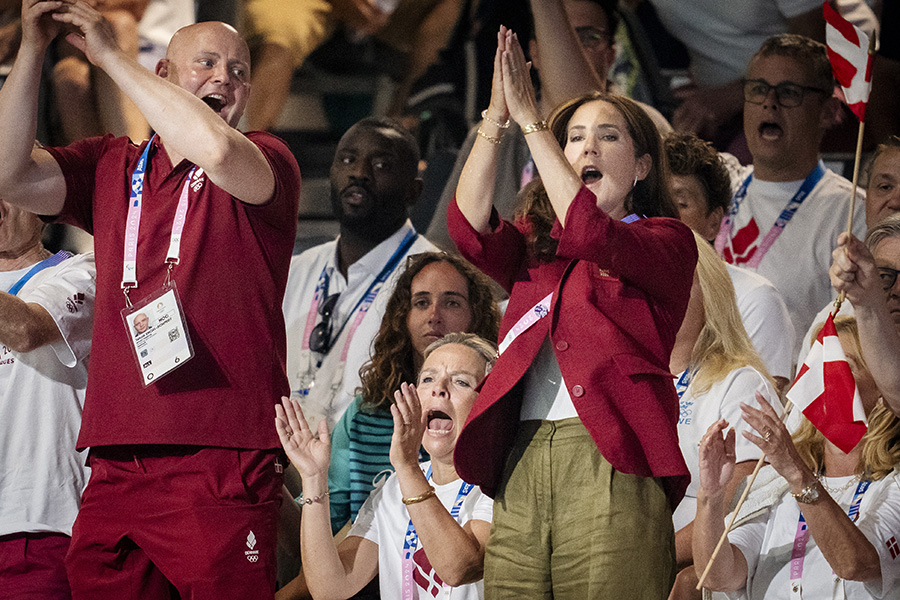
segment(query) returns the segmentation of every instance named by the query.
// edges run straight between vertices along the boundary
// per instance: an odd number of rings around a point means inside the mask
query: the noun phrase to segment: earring
[[[638,181],[638,176],[635,176],[634,182],[633,184],[633,188],[637,186],[636,185]]]

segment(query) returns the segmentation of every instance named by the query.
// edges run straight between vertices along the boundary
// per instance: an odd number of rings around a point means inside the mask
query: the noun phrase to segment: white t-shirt
[[[845,231],[852,185],[849,181],[827,169],[825,174],[801,205],[763,258],[755,271],[770,281],[781,292],[796,333],[807,331],[816,313],[834,297],[828,273],[838,236]],[[754,218],[759,230],[758,241],[762,240],[793,196],[802,185],[802,181],[786,182],[767,182],[753,177],[735,220],[731,235],[735,236]],[[859,190],[855,205],[853,233],[861,240],[865,236],[864,192]],[[738,187],[752,171],[752,167],[743,167],[732,172],[734,185]],[[798,354],[800,341],[796,338],[792,355]]]
[[[395,473],[388,478],[384,485],[374,490],[362,506],[348,535],[366,538],[378,545],[380,594],[383,599],[401,597],[403,568],[402,557],[405,536],[409,523],[409,514],[402,500],[398,477]],[[449,594],[455,600],[479,600],[484,597],[482,580],[455,588],[436,583],[439,579],[427,559],[420,544],[413,557],[417,571],[415,579],[428,582],[429,589],[418,588],[420,598],[447,598]],[[491,523],[493,510],[493,500],[482,493],[476,485],[464,499],[457,521],[463,526],[472,519]],[[459,480],[443,485],[433,485],[441,504],[450,511],[464,482]],[[430,462],[419,465],[426,473]]]
[[[292,259],[283,304],[287,333],[287,371],[292,397],[299,399],[305,415],[312,430],[325,418],[331,431],[355,396],[355,390],[360,384],[359,369],[371,357],[371,345],[380,327],[388,299],[392,293],[398,276],[405,268],[407,258],[401,258],[359,324],[348,344],[348,339],[358,312],[353,310],[410,231],[414,231],[408,220],[400,229],[350,266],[347,279],[339,272],[336,254],[337,241],[328,242],[310,249]],[[334,335],[347,322],[328,353],[323,356],[303,349],[304,337],[308,337],[307,324],[317,285],[324,268],[330,273],[329,286],[325,296],[340,293],[332,319]],[[413,243],[406,256],[438,249],[420,234]],[[308,373],[312,373],[313,383],[307,396],[301,393]],[[314,313],[312,324],[318,324],[322,317]],[[345,363],[341,360],[345,347],[347,352]],[[317,360],[323,361],[317,370]]]
[[[62,335],[62,341],[22,354],[13,352],[5,346],[0,346],[0,535],[29,532],[55,532],[70,535],[87,477],[84,455],[75,451],[77,435],[80,427],[87,376],[87,358],[90,348],[95,290],[95,273],[93,253],[76,256],[37,273],[26,283],[17,296],[26,302],[39,304],[52,316]],[[15,272],[0,273],[0,290],[7,292],[31,267]]]
[[[887,477],[870,485],[860,504],[860,516],[856,524],[877,551],[880,559],[882,580],[865,583],[838,579],[818,548],[813,534],[809,535],[801,581],[803,598],[860,600],[867,599],[895,599],[900,597],[900,483],[895,472]],[[747,597],[751,600],[790,600],[790,556],[799,521],[800,505],[786,492],[770,509],[732,531],[728,539],[743,553],[748,565],[748,580],[745,597],[742,593],[728,595],[733,598]],[[834,498],[846,514],[857,488],[855,483]],[[826,478],[826,484],[834,490],[849,482],[851,477]]]
[[[793,353],[795,332],[785,303],[780,293],[770,281],[753,271],[725,263],[735,289],[737,303],[743,324],[755,348],[772,376],[791,379],[793,372]]]
[[[165,56],[169,41],[177,30],[196,21],[194,0],[151,0],[147,6],[138,25],[139,44],[140,46],[139,61],[143,66],[151,71],[155,70],[156,63]]]
[[[672,515],[676,532],[693,521],[696,514],[697,493],[699,488],[699,441],[714,422],[724,418],[736,431],[736,462],[757,460],[762,453],[757,447],[741,435],[742,431],[754,432],[741,418],[740,402],[758,407],[755,394],[758,390],[779,413],[781,405],[776,392],[769,382],[754,368],[747,366],[732,370],[724,379],[714,383],[705,394],[695,395],[690,385],[680,399],[680,412],[678,426],[679,445],[691,475],[691,481],[681,502]]]

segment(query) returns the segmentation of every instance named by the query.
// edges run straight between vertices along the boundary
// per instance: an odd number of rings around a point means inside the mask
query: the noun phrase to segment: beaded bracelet
[[[522,127],[522,131],[524,135],[549,129],[545,120],[541,120],[526,125]]]
[[[402,498],[403,505],[410,505],[418,503],[436,495],[435,488],[429,485],[429,490],[422,494],[422,495],[410,498]]]
[[[507,119],[504,124],[490,117],[487,113],[487,108],[481,112],[482,119],[502,129],[506,129],[510,126],[510,121],[511,120]]]
[[[500,145],[502,141],[502,137],[496,137],[486,134],[480,127],[477,131],[478,135],[485,139],[491,143],[496,145]]]
[[[301,495],[297,500],[298,504],[303,505],[309,505],[323,501],[330,495],[330,490],[326,490],[321,496],[314,496],[311,498],[305,498]]]

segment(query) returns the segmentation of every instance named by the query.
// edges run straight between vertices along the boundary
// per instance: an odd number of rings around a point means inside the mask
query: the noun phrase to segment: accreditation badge
[[[167,286],[141,301],[121,311],[124,323],[141,376],[144,388],[160,379],[192,358],[194,354],[176,287],[173,281]]]

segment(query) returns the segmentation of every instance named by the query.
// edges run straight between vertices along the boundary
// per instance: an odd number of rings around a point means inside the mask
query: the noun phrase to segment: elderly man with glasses
[[[826,168],[819,157],[819,146],[826,129],[832,124],[838,101],[832,94],[834,82],[825,46],[808,38],[790,33],[768,38],[750,61],[744,85],[744,130],[754,165],[732,169],[733,199],[716,241],[716,248],[727,262],[753,270],[770,280],[783,295],[795,331],[805,333],[819,309],[835,297],[827,278],[832,253],[841,232],[846,228],[847,214],[852,191],[850,182]],[[859,192],[854,219],[854,233],[861,238],[865,231],[863,193]]]
[[[886,405],[900,415],[900,299],[900,285],[896,284],[900,270],[900,214],[894,214],[887,217],[869,230],[864,244],[855,237],[844,234],[839,238],[840,246],[834,250],[834,261],[830,270],[831,281],[835,289],[843,292],[853,305],[859,329],[862,356],[873,376]]]

